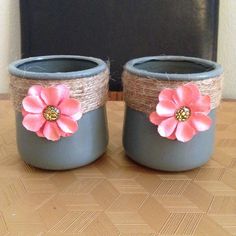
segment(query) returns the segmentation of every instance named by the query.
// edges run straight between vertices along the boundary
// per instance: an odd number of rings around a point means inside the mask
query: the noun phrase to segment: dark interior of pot
[[[157,73],[180,74],[202,73],[205,72],[210,71],[214,69],[212,65],[203,64],[192,61],[164,60],[150,60],[145,62],[141,62],[134,64],[134,67],[138,69],[144,70],[148,72]]]
[[[62,72],[60,73],[71,72],[80,71],[90,69],[96,67],[98,64],[95,62],[88,60],[83,59],[67,58],[55,58],[51,59],[45,59],[28,62],[23,63],[17,66],[18,69],[29,72],[48,73],[55,73]]]

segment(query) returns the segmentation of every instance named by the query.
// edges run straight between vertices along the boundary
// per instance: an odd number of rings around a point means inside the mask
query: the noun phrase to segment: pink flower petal
[[[195,134],[196,134],[196,130],[190,125],[188,121],[184,122],[179,122],[177,126],[176,132],[175,132],[177,140],[181,141],[182,142],[186,142],[192,139]]]
[[[159,97],[159,101],[162,101],[167,100],[172,101],[173,99],[174,90],[173,89],[169,89],[168,88],[164,89],[160,92]]]
[[[149,116],[149,118],[150,122],[154,124],[155,125],[159,125],[164,118],[159,116],[156,112],[152,112]]]
[[[61,132],[56,122],[46,122],[46,123],[43,130],[43,134],[48,140],[55,141],[59,140],[61,135]]]
[[[34,85],[30,87],[28,91],[28,95],[33,96],[40,96],[41,90],[44,88],[40,85]]]
[[[47,105],[58,106],[58,105],[61,101],[62,100],[64,95],[63,94],[63,90],[59,87],[49,87],[47,88],[43,88],[41,92],[41,97]]]
[[[22,107],[21,112],[23,117],[24,117],[28,114],[31,114],[29,112],[25,111],[24,107],[23,109]]]
[[[25,128],[30,131],[36,132],[39,131],[41,127],[42,127],[45,122],[45,120],[42,114],[27,114],[24,118],[22,123]]]
[[[197,85],[192,83],[188,83],[183,86],[190,88],[189,89],[191,90],[192,98],[192,102],[196,101],[200,98],[201,94]]]
[[[38,137],[45,137],[43,133],[43,128],[45,127],[43,127],[38,131],[36,133]]]
[[[71,98],[67,99],[64,99],[60,104],[58,108],[60,109],[61,114],[67,115],[68,116],[72,116],[78,113],[78,112],[82,113],[81,110],[81,106],[80,102],[77,99]]]
[[[168,137],[167,138],[171,140],[176,140],[176,136],[174,132]]]
[[[23,99],[22,103],[24,110],[31,113],[42,113],[42,112],[44,109],[46,105],[43,102],[40,98],[41,97],[35,96],[27,96]]]
[[[81,118],[83,114],[81,109],[80,111],[70,117],[74,120],[78,120],[81,119]]]
[[[66,99],[69,98],[70,94],[70,90],[69,89],[66,85],[62,84],[58,85],[55,87],[58,88],[60,91],[62,98],[62,99]]]
[[[199,113],[196,113],[191,116],[191,121],[193,125],[197,131],[205,131],[209,129],[211,125],[212,121],[211,118],[203,114]]]
[[[161,101],[157,104],[156,111],[159,116],[168,117],[173,116],[177,108],[176,104],[171,101],[165,100],[166,101]]]
[[[169,117],[171,118],[168,118],[162,121],[158,127],[158,131],[161,136],[163,137],[167,137],[171,136],[175,129],[178,123],[178,121],[173,117]]]
[[[193,100],[192,95],[191,89],[186,86],[179,86],[175,91],[175,95],[174,93],[173,98],[176,104],[178,104],[180,106],[188,105]]]
[[[61,130],[61,136],[64,137],[68,137],[74,135],[71,133],[66,133]]]
[[[77,122],[70,117],[62,115],[61,115],[59,119],[56,121],[61,130],[66,133],[74,133],[78,130],[78,126]]]
[[[205,114],[205,115],[209,114],[209,113],[211,109],[211,101],[210,96],[206,95],[207,96],[200,96],[200,98],[195,102],[197,103],[192,104],[192,106],[191,107],[194,112],[200,112]]]

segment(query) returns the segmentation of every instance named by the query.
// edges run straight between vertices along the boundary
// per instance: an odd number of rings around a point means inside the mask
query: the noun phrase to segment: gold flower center
[[[48,121],[57,121],[55,120],[59,119],[60,113],[59,109],[58,109],[55,107],[50,105],[48,106],[44,109],[43,114],[44,118]]]
[[[191,112],[190,108],[189,108],[185,106],[182,107],[176,111],[175,116],[175,117],[177,120],[182,122],[187,120],[191,116]]]

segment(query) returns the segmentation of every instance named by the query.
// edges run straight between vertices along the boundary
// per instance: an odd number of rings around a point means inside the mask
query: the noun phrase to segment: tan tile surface
[[[123,113],[124,106],[122,102],[108,102],[110,140],[107,153],[97,161],[89,166],[69,171],[59,172],[45,171],[30,167],[22,162],[17,153],[15,135],[14,116],[9,100],[0,100],[0,236],[11,235],[32,236],[36,235],[59,236],[81,235],[116,236],[133,236],[182,235],[213,236],[236,235],[236,102],[223,102],[218,112],[216,145],[215,152],[211,160],[203,167],[195,170],[176,174],[154,171],[137,165],[125,157],[121,140]]]

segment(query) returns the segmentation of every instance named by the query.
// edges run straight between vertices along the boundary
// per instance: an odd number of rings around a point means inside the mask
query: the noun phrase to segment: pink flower
[[[28,130],[36,133],[40,137],[44,137],[49,140],[55,141],[59,140],[61,136],[64,137],[70,136],[78,130],[78,126],[77,122],[82,116],[81,105],[79,101],[73,98],[69,98],[69,89],[64,85],[51,86],[46,88],[39,85],[35,85],[30,87],[28,91],[28,95],[23,99],[22,103],[23,107],[22,110],[23,120],[22,125]]]
[[[151,123],[158,125],[158,131],[161,136],[170,139],[174,140],[176,139],[182,142],[186,142],[190,140],[200,131],[205,131],[209,129],[211,125],[211,119],[208,115],[210,111],[210,96],[202,96],[196,84],[189,83],[184,85],[177,88],[176,90],[172,89],[163,89],[159,95],[159,102],[156,107],[156,111],[151,113],[149,117]]]

